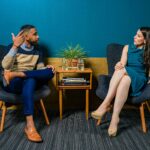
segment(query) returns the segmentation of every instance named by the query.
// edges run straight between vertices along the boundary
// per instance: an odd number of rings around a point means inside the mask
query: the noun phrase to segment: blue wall
[[[11,32],[17,34],[20,27],[25,24],[32,24],[36,26],[38,30],[40,37],[40,43],[46,46],[49,50],[49,56],[57,56],[58,51],[66,46],[66,44],[75,44],[80,43],[82,47],[84,47],[90,57],[105,57],[105,48],[108,43],[113,42],[117,42],[123,44],[131,42],[135,33],[139,26],[145,25],[150,26],[150,0],[0,0],[0,44],[9,44],[11,41]]]

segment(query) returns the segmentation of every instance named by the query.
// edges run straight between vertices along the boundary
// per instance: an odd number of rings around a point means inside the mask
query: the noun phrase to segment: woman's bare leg
[[[115,71],[111,79],[107,95],[103,102],[102,103],[97,109],[95,112],[100,115],[103,116],[101,115],[105,114],[110,106],[111,102],[113,99],[116,93],[117,89],[118,86],[122,78],[126,73],[125,69],[123,67],[123,69]]]
[[[131,80],[129,76],[128,75],[124,75],[120,82],[118,87],[117,90],[115,99],[114,103],[114,107],[111,121],[108,131],[108,132],[111,137],[112,134],[112,136],[114,135],[115,136],[117,131],[117,127],[119,122],[119,115],[123,106],[127,99],[130,85],[131,84]]]

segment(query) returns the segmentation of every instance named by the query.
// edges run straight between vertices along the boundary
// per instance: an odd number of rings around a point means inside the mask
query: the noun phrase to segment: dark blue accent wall
[[[105,57],[105,49],[107,44],[113,42],[117,42],[122,44],[126,44],[132,41],[135,33],[139,26],[150,26],[150,0],[0,0],[0,44],[9,44],[11,41],[11,32],[18,33],[20,26],[27,24],[32,24],[36,26],[38,30],[40,37],[40,43],[46,47],[49,51],[49,56],[56,57],[59,50],[63,48],[68,44],[72,44],[74,45],[78,43],[83,47],[84,47],[90,57]]]

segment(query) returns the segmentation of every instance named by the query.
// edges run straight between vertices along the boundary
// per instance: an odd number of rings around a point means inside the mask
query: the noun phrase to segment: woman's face
[[[138,47],[143,46],[145,42],[144,36],[143,35],[141,31],[139,29],[134,37],[134,45]]]

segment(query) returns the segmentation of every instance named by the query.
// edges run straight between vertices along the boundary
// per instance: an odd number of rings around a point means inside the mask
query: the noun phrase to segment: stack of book
[[[85,78],[74,78],[66,77],[68,78],[64,77],[60,82],[61,85],[85,85],[89,84],[89,80],[88,82]]]

